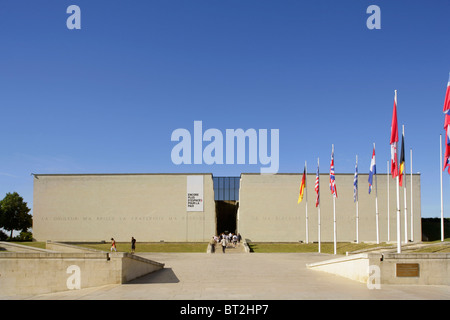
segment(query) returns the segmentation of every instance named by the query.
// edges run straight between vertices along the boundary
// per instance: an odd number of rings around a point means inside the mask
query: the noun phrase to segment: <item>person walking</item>
[[[210,242],[211,249],[211,253],[215,253],[215,246],[216,242],[215,237],[212,237],[211,241]]]
[[[117,252],[116,247],[116,243],[114,239],[115,238],[111,238],[111,253],[114,249],[115,252]]]
[[[221,241],[222,249],[222,250],[224,254],[226,249],[227,243],[226,237],[223,237]]]
[[[131,239],[131,252],[132,254],[135,253],[135,248],[136,240],[133,236]]]

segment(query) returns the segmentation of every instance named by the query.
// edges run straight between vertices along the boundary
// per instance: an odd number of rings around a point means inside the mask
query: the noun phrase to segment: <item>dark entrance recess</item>
[[[217,236],[223,232],[228,232],[237,233],[237,213],[239,202],[239,195],[240,177],[213,177],[216,217],[216,228]]]

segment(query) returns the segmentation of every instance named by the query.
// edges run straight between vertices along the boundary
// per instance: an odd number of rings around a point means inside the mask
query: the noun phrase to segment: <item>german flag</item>
[[[399,186],[402,186],[403,177],[404,173],[405,158],[404,143],[404,135],[402,135],[402,145],[400,159],[400,164],[399,181]]]
[[[303,197],[306,186],[306,168],[305,166],[304,170],[301,184],[299,193],[298,204],[303,200]]]

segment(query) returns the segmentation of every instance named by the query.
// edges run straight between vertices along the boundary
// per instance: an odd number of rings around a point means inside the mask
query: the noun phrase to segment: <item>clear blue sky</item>
[[[328,171],[331,145],[335,145],[335,173],[353,173],[356,154],[359,159],[359,173],[368,173],[373,143],[376,143],[378,173],[385,173],[390,150],[389,141],[394,89],[398,90],[398,122],[405,125],[406,151],[406,170],[410,172],[409,149],[413,148],[414,172],[421,172],[422,217],[440,217],[439,156],[439,135],[444,133],[442,108],[450,69],[450,2],[446,0],[424,1],[381,1],[351,0],[337,1],[243,0],[61,1],[0,0],[0,133],[2,145],[0,156],[0,198],[8,192],[18,191],[32,207],[33,185],[32,173],[101,173],[210,172],[216,175],[238,175],[242,172],[259,172],[261,165],[173,165],[170,154],[175,143],[170,140],[172,130],[184,127],[193,133],[193,120],[202,120],[204,128],[231,129],[280,129],[280,172],[302,172],[304,162],[308,161],[308,171],[313,173],[319,156],[323,173]],[[81,8],[81,30],[70,30],[66,28],[67,6],[75,4]],[[373,3],[381,8],[381,30],[368,30],[366,8]],[[445,216],[450,212],[450,176],[444,173]],[[361,180],[361,190],[367,190],[367,184]]]

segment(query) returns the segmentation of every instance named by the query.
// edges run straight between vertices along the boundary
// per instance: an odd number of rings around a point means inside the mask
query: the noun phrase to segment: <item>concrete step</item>
[[[244,244],[243,243],[237,244],[235,248],[232,244],[228,244],[228,245],[225,250],[225,254],[231,254],[242,253],[246,253]],[[222,246],[220,244],[216,244],[215,247],[215,253],[222,254],[223,254]],[[210,252],[210,247],[209,245],[208,252],[209,254]]]

